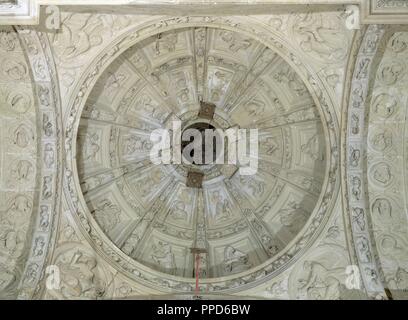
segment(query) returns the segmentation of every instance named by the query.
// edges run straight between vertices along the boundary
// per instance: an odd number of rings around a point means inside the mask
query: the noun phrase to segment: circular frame
[[[335,104],[326,90],[323,82],[312,68],[303,64],[301,52],[289,46],[285,39],[268,29],[266,25],[247,17],[229,17],[188,16],[184,17],[172,17],[150,21],[140,25],[132,27],[120,35],[106,47],[93,61],[84,72],[73,91],[67,105],[68,110],[64,120],[66,124],[64,135],[65,139],[66,164],[63,187],[68,205],[81,232],[91,245],[110,264],[117,270],[121,271],[135,281],[164,292],[194,292],[195,280],[166,274],[149,268],[126,255],[109,240],[91,216],[82,193],[77,172],[75,144],[80,117],[88,96],[102,72],[123,52],[140,41],[158,33],[186,27],[214,27],[242,33],[262,43],[276,52],[294,69],[306,85],[316,104],[320,114],[326,141],[326,171],[321,193],[310,218],[302,230],[280,253],[261,264],[247,271],[224,277],[201,280],[200,290],[212,292],[235,292],[253,287],[270,279],[288,268],[311,246],[327,221],[339,190],[339,148],[338,144],[339,130],[335,112]]]

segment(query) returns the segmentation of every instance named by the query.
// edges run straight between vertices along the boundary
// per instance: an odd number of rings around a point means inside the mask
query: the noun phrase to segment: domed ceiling
[[[92,215],[100,227],[112,242],[127,255],[149,268],[175,276],[190,278],[194,276],[194,257],[190,249],[199,248],[201,252],[200,277],[212,278],[245,272],[279,255],[302,231],[318,202],[325,172],[325,141],[318,111],[307,88],[292,68],[279,56],[259,42],[240,34],[217,28],[189,28],[156,35],[139,43],[125,52],[111,64],[99,79],[89,97],[81,118],[78,134],[77,158],[78,172],[83,194]],[[259,132],[258,172],[254,175],[241,175],[236,165],[195,166],[195,172],[202,172],[202,187],[188,187],[187,178],[192,166],[169,164],[154,165],[150,159],[150,133],[156,128],[171,128],[173,120],[181,120],[183,128],[199,122],[217,128],[257,128]],[[215,114],[210,119],[199,116],[200,101],[215,104]]]

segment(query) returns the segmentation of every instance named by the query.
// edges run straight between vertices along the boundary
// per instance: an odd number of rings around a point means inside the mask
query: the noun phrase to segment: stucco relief
[[[177,82],[185,88],[195,87],[186,81],[197,75],[190,58],[179,58],[177,63],[170,63],[162,57],[158,60],[161,65],[153,68],[156,80],[152,82],[148,76],[150,71],[148,65],[155,64],[148,59],[157,59],[158,54],[152,58],[146,52],[154,53],[158,42],[172,33],[167,32],[147,40],[124,53],[125,61],[115,62],[104,72],[88,100],[92,107],[92,122],[86,111],[80,125],[78,136],[78,168],[84,180],[81,184],[84,188],[92,214],[111,239],[115,239],[124,252],[136,259],[143,259],[157,265],[158,269],[163,269],[161,259],[154,259],[139,253],[145,244],[154,241],[154,237],[145,239],[151,227],[167,235],[180,237],[177,243],[182,244],[181,239],[185,240],[184,246],[187,251],[194,230],[189,229],[194,226],[195,213],[190,212],[202,211],[198,206],[196,195],[190,190],[184,189],[177,185],[175,191],[176,197],[165,199],[168,204],[163,206],[163,210],[174,201],[174,207],[164,220],[170,224],[164,225],[161,218],[165,213],[157,212],[153,222],[148,221],[146,212],[138,206],[135,222],[133,213],[124,213],[128,210],[120,204],[126,198],[119,194],[114,185],[115,181],[128,185],[127,189],[134,190],[132,198],[138,198],[141,205],[149,208],[149,202],[154,201],[160,191],[151,192],[155,189],[165,190],[161,187],[168,182],[157,169],[146,170],[134,172],[124,171],[128,178],[110,180],[113,184],[109,187],[117,200],[108,200],[103,190],[96,190],[109,185],[96,182],[102,177],[98,170],[104,170],[109,161],[103,159],[107,154],[100,146],[104,145],[103,141],[108,135],[107,122],[112,126],[110,140],[113,132],[118,133],[119,149],[112,144],[113,148],[109,150],[110,163],[130,164],[135,161],[139,163],[148,159],[151,145],[148,141],[148,126],[139,124],[141,122],[154,122],[153,118],[139,111],[144,108],[140,101],[146,101],[145,88],[152,92],[163,93],[163,99],[167,99],[164,93],[171,92],[172,83],[167,80],[176,74]],[[221,239],[238,231],[244,232],[248,223],[266,251],[260,255],[274,256],[286,242],[271,234],[257,217],[248,217],[248,222],[239,221],[241,211],[254,210],[244,205],[237,205],[237,199],[248,199],[255,208],[264,201],[271,189],[268,184],[274,185],[279,177],[285,183],[284,177],[273,174],[274,178],[248,177],[231,178],[232,183],[223,188],[204,192],[206,201],[204,213],[207,218],[207,239]],[[307,130],[307,139],[299,144],[306,157],[299,160],[299,170],[295,173],[288,169],[285,174],[293,186],[315,196],[319,195],[321,178],[312,178],[308,172],[313,169],[313,161],[323,161],[324,157],[319,145],[319,134],[314,127],[314,121],[318,120],[317,112],[312,112],[313,116],[308,127],[293,128],[294,134],[301,136],[302,130]],[[208,27],[206,32],[212,41],[208,49],[211,54],[226,55],[223,59],[209,59],[208,68],[219,69],[221,63],[223,72],[227,72],[228,68],[235,70],[235,65],[228,62],[238,52],[225,45],[225,33]],[[274,130],[266,130],[264,136],[271,144],[265,155],[281,163],[282,148],[277,149],[273,142],[281,139],[279,126],[288,124],[287,132],[291,131],[289,126],[303,119],[290,115],[286,121],[285,112],[290,109],[282,106],[275,111],[283,113]],[[276,221],[288,229],[287,239],[298,232],[307,220],[311,209],[300,209],[301,200],[297,194],[297,202],[290,203],[292,209],[286,209],[281,212],[289,212],[285,216],[292,217],[301,212],[302,219],[282,219]],[[274,78],[282,79],[284,70],[289,70],[288,86],[282,84],[286,93],[296,99],[302,97],[311,103],[311,99],[298,75],[287,66],[278,71]],[[177,51],[181,54],[191,54],[188,47],[178,46],[180,42],[195,35],[194,30],[182,29],[172,39],[178,39],[173,50],[168,51],[168,59],[172,61],[172,54]],[[114,109],[120,114],[125,112],[139,118],[138,128],[133,128],[133,124],[129,123],[125,126],[116,123],[115,118],[123,118],[119,116],[114,116]],[[255,41],[251,42],[261,54],[260,59],[265,58],[268,64],[277,60],[276,54],[270,54],[271,50],[262,48]],[[106,91],[107,86],[116,75],[121,75],[122,85],[114,90]],[[218,273],[236,273],[239,268],[221,269],[213,262],[214,267],[206,276]],[[110,101],[114,104],[110,110],[111,118],[99,117],[102,111],[106,112],[105,101]],[[114,235],[124,224],[131,222],[131,226],[123,235]],[[295,145],[288,137],[285,144],[289,154]],[[192,275],[192,271],[184,271],[180,268],[163,268],[172,272],[181,272]],[[174,113],[181,109],[176,99],[171,98]],[[204,73],[208,78],[209,84],[207,89],[212,87],[213,74],[207,74],[205,67]],[[183,107],[197,109],[197,102],[191,101]],[[267,173],[270,160],[266,159],[261,168]],[[258,56],[254,55],[255,62],[249,61],[249,64],[258,65]],[[260,78],[264,72],[260,69],[254,73]],[[94,181],[98,184],[89,189],[89,181]],[[234,88],[229,88],[226,97],[234,93]],[[115,177],[114,173],[106,171],[103,175]],[[238,79],[242,77],[243,66],[237,74]],[[130,91],[134,97],[128,96],[126,89],[132,86]],[[235,222],[235,226],[227,226],[231,219]],[[109,231],[106,227],[107,220],[111,221]],[[264,109],[267,101],[261,96],[263,101]],[[190,96],[198,97],[192,90]],[[263,83],[261,89],[266,86],[266,78]],[[101,210],[101,204],[108,210]],[[132,74],[126,66],[131,66]],[[238,188],[243,190],[243,193],[237,192]],[[224,243],[220,252],[226,248]],[[105,124],[103,129],[99,121]],[[284,164],[290,168],[290,162]],[[218,225],[224,228],[212,228]],[[265,119],[262,126],[267,126]],[[293,195],[299,191],[292,190]],[[241,37],[234,34],[235,39]],[[117,155],[125,152],[125,156]],[[275,116],[270,116],[272,122]],[[114,129],[118,124],[120,129]],[[274,215],[270,213],[266,218]],[[244,251],[253,251],[248,248]],[[174,259],[176,265],[177,255]],[[120,104],[118,109],[115,104]],[[183,113],[179,118],[184,118]],[[129,131],[134,134],[129,136]],[[95,154],[94,158],[89,154]],[[222,77],[219,73],[217,77]],[[232,191],[232,195],[227,195]]]
[[[174,284],[170,283],[165,286],[170,286],[174,288],[186,288],[181,290],[188,290],[189,286],[187,284],[183,285],[181,283],[179,284]],[[260,190],[258,186],[257,188],[255,185],[250,185],[249,189],[250,194],[254,192],[259,194],[259,189],[262,193],[262,188]],[[311,146],[312,142],[308,145],[310,145],[310,148],[307,148],[308,144],[306,140],[305,142],[302,143],[306,145],[305,150],[306,152],[306,149],[311,151],[312,152]],[[189,21],[189,19],[183,19],[179,21],[185,23]],[[169,226],[165,226],[165,228],[161,227],[159,228],[164,228],[159,230],[169,230]],[[326,162],[326,158],[324,157],[317,156],[317,159],[324,159]],[[73,190],[71,186],[73,185],[69,183],[70,187],[67,188],[72,191],[70,191],[71,193]],[[297,118],[293,118],[293,120],[290,121],[296,123],[297,120],[298,122]],[[240,284],[234,282],[233,287],[235,287]],[[214,289],[212,290],[219,290],[218,287],[219,286],[214,286]],[[310,158],[312,160],[310,161],[315,161],[315,156],[314,156]],[[265,239],[265,244],[266,246],[268,242],[266,238]],[[68,130],[70,130],[70,125],[68,122]],[[308,184],[305,179],[305,186],[309,185]],[[149,223],[147,219],[147,226],[149,229]],[[299,86],[297,87],[293,87],[293,85],[291,84],[292,87],[296,89],[296,88],[300,88]],[[302,93],[301,89],[300,91],[296,91],[299,92],[300,96]],[[155,223],[154,225],[160,226],[160,224]],[[331,123],[331,126],[336,125],[333,123]],[[237,249],[240,250],[235,252],[240,252],[241,250],[242,249]],[[292,135],[297,133],[295,132],[290,134],[292,134]],[[69,173],[69,177],[71,177],[71,173]],[[237,53],[241,51],[239,50],[237,50]],[[155,281],[159,281],[158,278],[157,280],[153,280]],[[167,25],[170,22],[166,22]],[[231,48],[228,48],[228,50],[231,50]],[[68,143],[71,140],[67,140]],[[240,283],[246,283],[241,281]],[[156,209],[160,210],[159,207]],[[95,234],[93,237],[94,237],[97,235]],[[178,270],[179,270],[179,268],[175,268]],[[290,80],[288,81],[292,81],[294,80]],[[247,281],[249,280],[245,280],[243,281]],[[301,161],[299,164],[302,163]],[[292,83],[293,83],[294,82],[289,82]],[[287,165],[287,163],[284,164]],[[157,215],[160,216],[160,215],[161,214]],[[94,232],[92,231],[91,231],[92,233]],[[143,238],[142,241],[144,241]],[[271,249],[273,248],[271,247],[270,247]],[[170,251],[173,252],[173,250]],[[255,224],[254,227],[255,229]],[[160,282],[163,283],[165,282]],[[232,51],[234,51],[233,49]],[[163,91],[165,91],[164,89]],[[301,117],[300,119],[302,119]],[[70,150],[69,148],[68,150]],[[252,182],[250,183],[252,184]],[[262,186],[262,184],[260,185]],[[308,188],[310,188],[309,186]],[[158,212],[160,212],[159,210]],[[259,230],[261,230],[260,228]],[[94,239],[96,239],[95,237]],[[137,239],[136,237],[135,239]],[[170,252],[169,250],[168,252]],[[271,252],[273,252],[272,250]],[[128,267],[127,265],[126,267]],[[142,75],[143,77],[143,74]],[[146,195],[147,197],[147,194]],[[81,214],[82,216],[82,213]],[[176,264],[177,266],[177,263]]]
[[[366,128],[363,132],[358,132],[353,136],[353,127],[349,130],[347,143],[349,148],[347,152],[349,165],[348,172],[348,183],[353,183],[348,195],[349,211],[361,271],[367,282],[366,287],[369,291],[376,287],[384,287],[393,290],[402,290],[403,279],[397,286],[396,278],[404,273],[400,268],[406,255],[399,243],[405,243],[404,236],[401,237],[400,231],[406,223],[406,217],[401,212],[404,206],[404,185],[398,172],[404,172],[402,162],[403,139],[397,138],[403,136],[404,124],[401,105],[407,100],[399,89],[400,85],[404,87],[405,65],[401,63],[399,55],[404,54],[404,32],[397,29],[370,26],[365,35],[356,64],[355,79],[352,83],[351,91],[367,92],[363,95],[351,95],[349,111],[349,125],[353,126],[353,117],[355,113],[361,117],[359,127]],[[369,61],[367,65],[358,62],[365,60]],[[360,156],[356,158],[357,149]],[[364,70],[362,77],[360,71]]]
[[[111,284],[112,280],[112,274],[107,270],[103,266],[92,250],[78,243],[70,242],[59,247],[55,253],[54,264],[60,269],[60,279],[59,288],[55,290],[50,290],[46,293],[55,299],[102,299],[105,297],[112,297],[114,288]]]
[[[368,99],[369,83],[371,76],[370,72],[375,64],[374,59],[384,32],[383,28],[374,25],[369,27],[365,33],[355,60],[355,66],[351,82],[351,96],[348,102],[347,142],[345,153],[347,164],[347,190],[344,190],[347,198],[347,208],[351,227],[352,239],[355,249],[356,258],[359,263],[360,271],[364,285],[368,295],[374,297],[381,296],[385,297],[381,280],[382,272],[377,259],[376,246],[372,236],[372,228],[369,214],[370,208],[366,191],[371,181],[378,184],[388,184],[392,178],[389,166],[384,163],[378,163],[376,167],[366,168],[365,157],[360,157],[367,153],[367,142],[366,131],[363,129],[367,120],[365,108]],[[356,162],[356,154],[360,155]],[[357,96],[354,92],[360,92]]]
[[[407,253],[404,249],[404,244],[408,240],[404,231],[407,221],[405,206],[406,186],[399,172],[405,172],[403,150],[405,149],[404,140],[397,137],[404,137],[405,120],[405,106],[407,99],[404,88],[407,84],[405,60],[408,53],[404,40],[407,35],[406,31],[394,31],[390,30],[384,43],[385,49],[378,67],[373,88],[373,96],[368,128],[368,135],[371,139],[371,147],[367,152],[368,171],[370,183],[368,187],[374,233],[386,285],[392,290],[403,290],[404,280],[394,280],[403,277],[403,266],[407,264]]]
[[[325,13],[311,12],[240,17],[207,16],[159,17],[126,15],[62,12],[62,29],[57,34],[23,29],[0,31],[0,54],[8,55],[0,65],[1,78],[9,83],[0,89],[0,109],[6,119],[0,133],[5,145],[1,150],[7,157],[1,183],[2,223],[0,233],[0,296],[21,298],[44,297],[51,299],[102,299],[150,294],[191,293],[195,290],[193,247],[201,249],[200,292],[236,294],[246,296],[289,299],[339,299],[384,297],[384,285],[396,290],[406,289],[407,277],[404,226],[405,186],[400,172],[404,162],[402,153],[405,122],[395,120],[404,118],[407,39],[405,31],[385,32],[382,26],[369,26],[356,60],[351,89],[347,124],[343,129],[348,141],[342,148],[338,145],[340,102],[345,86],[345,76],[354,33],[345,27],[346,14],[341,10]],[[236,175],[236,167],[216,167],[207,169],[202,190],[186,188],[187,171],[183,166],[155,167],[149,161],[149,132],[160,127],[168,127],[173,118],[192,123],[203,98],[218,105],[212,122],[223,129],[235,125],[261,128],[259,174],[248,177]],[[345,188],[346,224],[341,221],[339,199],[339,154],[343,156]],[[61,272],[60,289],[45,290],[48,265],[56,266]],[[362,283],[356,281],[357,291],[349,290],[347,266],[358,263]],[[3,262],[5,256],[15,259],[24,255],[27,262],[17,268]],[[351,249],[348,257],[345,235],[350,234]],[[27,221],[34,226],[32,234],[28,232]],[[61,209],[61,195],[67,203]],[[30,245],[23,245],[28,236]]]
[[[130,24],[130,19],[126,16],[121,16],[115,18],[111,15],[82,14],[69,12],[63,12],[61,15],[61,32],[48,34],[51,43],[55,54],[54,58],[59,69],[60,77],[59,76],[62,96],[62,100],[65,101],[65,97],[69,92],[77,79],[86,60],[89,55],[95,52],[102,44]]]
[[[18,287],[30,249],[27,243],[31,237],[30,226],[37,210],[35,206],[35,191],[38,185],[37,172],[38,151],[36,145],[40,134],[37,129],[36,122],[36,108],[34,92],[34,85],[29,82],[29,68],[28,63],[25,59],[16,29],[3,27],[0,32],[2,41],[0,42],[1,78],[1,128],[0,134],[2,142],[1,153],[1,182],[0,241],[0,266],[1,270],[0,291],[0,298],[15,298],[18,293]]]
[[[23,49],[28,54],[28,68],[34,89],[33,101],[36,116],[32,128],[22,125],[14,131],[15,136],[14,141],[17,146],[22,147],[26,150],[35,150],[39,164],[35,167],[41,172],[36,174],[35,182],[39,191],[39,197],[32,209],[34,214],[31,224],[31,246],[27,254],[28,259],[22,274],[22,279],[19,285],[19,298],[25,299],[33,297],[35,294],[40,295],[44,284],[40,284],[40,279],[43,275],[44,262],[46,261],[55,228],[54,220],[59,211],[60,175],[61,161],[59,129],[60,125],[59,118],[60,114],[59,95],[58,87],[52,82],[56,75],[51,54],[47,40],[43,35],[38,35],[35,31],[18,29],[18,37]],[[31,179],[31,165],[27,162],[17,161],[11,173],[18,176],[17,181],[24,179]],[[36,132],[36,142],[34,142],[34,132]]]

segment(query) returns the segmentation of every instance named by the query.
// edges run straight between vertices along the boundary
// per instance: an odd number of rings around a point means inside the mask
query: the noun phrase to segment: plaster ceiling
[[[308,90],[297,74],[282,58],[259,42],[242,34],[221,29],[199,27],[179,29],[148,38],[127,50],[107,68],[97,82],[88,98],[79,126],[77,144],[77,168],[83,194],[92,215],[100,227],[114,244],[130,257],[150,268],[176,276],[193,277],[194,263],[190,248],[203,248],[208,252],[201,257],[201,276],[207,278],[218,277],[245,272],[276,256],[294,240],[308,220],[318,200],[325,173],[325,141],[318,111]],[[216,104],[214,120],[206,120],[217,128],[259,128],[259,169],[254,176],[242,176],[234,165],[202,166],[196,169],[204,173],[202,188],[188,188],[186,182],[189,167],[182,165],[152,165],[148,154],[152,145],[149,138],[153,129],[171,127],[172,120],[180,119],[185,127],[198,121],[199,100]]]

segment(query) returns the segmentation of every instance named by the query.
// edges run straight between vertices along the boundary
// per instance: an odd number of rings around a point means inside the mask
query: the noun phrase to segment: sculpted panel
[[[0,139],[2,143],[0,149],[1,165],[0,190],[1,196],[0,205],[0,298],[12,299],[17,297],[19,284],[23,277],[23,271],[30,252],[31,231],[30,227],[33,222],[37,210],[34,190],[39,186],[36,178],[38,174],[38,155],[41,151],[37,150],[38,134],[35,125],[36,112],[34,107],[35,99],[33,86],[29,82],[29,68],[17,34],[14,29],[2,27],[0,33],[0,59],[1,63],[0,90]],[[42,256],[40,238],[37,242],[36,253]]]
[[[407,57],[406,38],[408,32],[400,32],[390,29],[386,39],[385,50],[377,71],[373,91],[373,97],[370,114],[368,132],[370,147],[368,152],[369,192],[375,196],[370,197],[370,202],[373,225],[375,229],[374,234],[379,254],[380,263],[384,273],[384,281],[396,295],[404,284],[404,272],[403,267],[408,261],[408,252],[404,249],[404,245],[407,241],[406,235],[402,230],[408,223],[404,208],[406,200],[406,184],[403,180],[406,173],[405,158],[403,154],[406,136],[404,132],[406,124],[405,117],[407,96],[405,88],[408,82],[407,73],[405,62]]]

